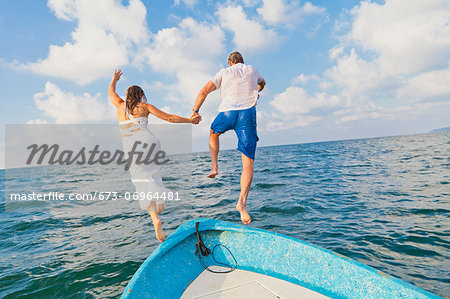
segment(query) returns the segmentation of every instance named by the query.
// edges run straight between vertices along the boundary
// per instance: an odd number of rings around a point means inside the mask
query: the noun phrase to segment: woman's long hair
[[[126,106],[129,112],[133,113],[134,108],[141,102],[146,102],[147,100],[145,96],[144,91],[139,86],[133,85],[134,86],[130,86],[127,90],[126,99]]]

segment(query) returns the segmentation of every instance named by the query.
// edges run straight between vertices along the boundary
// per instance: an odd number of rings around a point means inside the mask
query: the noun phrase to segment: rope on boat
[[[229,273],[235,270],[237,266],[237,262],[231,251],[225,246],[219,243],[214,246],[212,251],[208,248],[206,246],[202,240],[198,229],[199,225],[199,222],[196,222],[197,243],[195,244],[196,248],[195,254],[198,256],[200,264],[202,265],[204,269],[212,273],[219,274],[224,274]],[[216,248],[220,246],[224,248],[229,252],[235,263],[233,267],[225,263],[220,262],[216,260],[214,253]],[[207,267],[202,257],[203,256],[205,257],[209,255],[211,254],[214,261],[218,264],[226,267],[230,269],[223,271],[217,271],[210,269],[208,265]]]

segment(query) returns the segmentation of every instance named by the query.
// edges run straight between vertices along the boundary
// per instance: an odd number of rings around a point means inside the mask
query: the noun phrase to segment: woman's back
[[[132,115],[134,118],[138,118],[142,117],[147,118],[149,114],[149,112],[146,106],[148,104],[142,102],[137,104],[135,108],[131,111],[128,110],[128,113]],[[130,120],[130,117],[128,116],[126,106],[126,102],[122,103],[124,104],[118,106],[117,109],[117,117],[120,123],[127,120]]]

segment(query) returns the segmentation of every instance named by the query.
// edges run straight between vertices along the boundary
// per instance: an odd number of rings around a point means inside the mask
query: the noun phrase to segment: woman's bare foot
[[[209,173],[207,177],[210,178],[214,178],[218,175],[218,171],[216,170],[211,170],[211,172]]]
[[[159,214],[163,212],[165,208],[163,204],[158,202],[156,204],[157,209],[157,213]]]
[[[162,229],[162,224],[161,220],[157,219],[159,220],[153,221],[153,223],[157,239],[161,242],[163,242],[165,239],[165,235]]]
[[[247,211],[246,207],[241,205],[239,202],[236,206],[236,208],[240,213],[242,222],[246,225],[250,223],[251,222],[251,218]]]

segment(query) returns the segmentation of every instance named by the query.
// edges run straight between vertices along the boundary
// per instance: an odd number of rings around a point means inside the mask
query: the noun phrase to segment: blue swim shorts
[[[237,149],[249,158],[254,160],[257,142],[259,139],[257,135],[256,112],[256,108],[254,107],[242,110],[234,110],[222,112],[219,113],[211,125],[211,129],[215,134],[220,133],[222,134],[229,130],[233,129],[237,135],[238,141]]]

